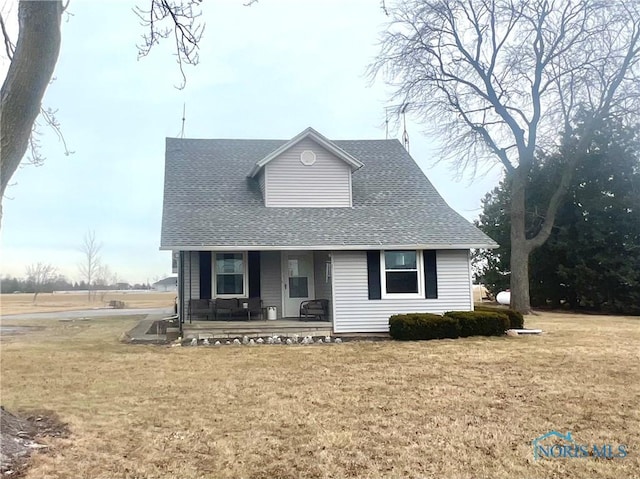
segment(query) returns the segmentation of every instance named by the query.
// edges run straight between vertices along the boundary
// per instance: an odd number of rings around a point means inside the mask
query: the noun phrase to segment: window
[[[385,251],[381,256],[381,267],[383,272],[382,276],[381,274],[383,295],[391,297],[399,297],[400,295],[408,297],[421,297],[422,293],[422,258],[415,249],[410,251]]]
[[[306,265],[305,262],[301,262],[299,258],[288,258],[288,271],[289,293],[290,298],[309,298],[308,287],[308,275],[313,273],[310,271],[304,271]]]
[[[216,253],[214,262],[215,274],[215,297],[222,297],[227,296],[232,297],[245,296],[247,272],[247,263],[245,253]]]

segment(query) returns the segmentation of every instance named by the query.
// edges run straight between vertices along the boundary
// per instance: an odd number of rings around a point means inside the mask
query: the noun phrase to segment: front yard
[[[119,334],[135,325],[135,318],[111,318],[79,322],[31,321],[27,324],[43,327],[22,335],[1,340],[2,404],[11,411],[51,410],[70,426],[71,437],[46,440],[55,447],[51,453],[34,455],[27,478],[348,478],[444,477],[449,478],[640,478],[640,318],[547,314],[527,319],[527,326],[545,329],[543,336],[508,338],[475,338],[422,342],[351,342],[333,345],[188,347],[176,348],[119,344]],[[628,456],[616,459],[568,458],[534,460],[532,440],[552,430],[571,433],[577,443],[627,445]]]

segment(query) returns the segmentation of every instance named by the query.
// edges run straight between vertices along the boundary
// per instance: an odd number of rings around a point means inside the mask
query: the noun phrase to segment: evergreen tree
[[[640,139],[637,128],[625,127],[620,121],[611,121],[595,135],[588,152],[578,166],[568,193],[558,212],[556,224],[547,243],[533,253],[531,258],[530,287],[532,305],[538,306],[567,304],[571,307],[640,315]],[[507,183],[503,182],[484,197],[483,210],[476,224],[501,245],[497,250],[478,253],[476,257],[479,273],[478,278],[493,294],[508,288],[510,252],[509,217],[510,192]],[[547,202],[562,169],[563,155],[542,158],[529,177],[526,215],[527,235],[535,235],[543,221],[541,206]],[[570,144],[562,146],[561,152],[571,148]]]

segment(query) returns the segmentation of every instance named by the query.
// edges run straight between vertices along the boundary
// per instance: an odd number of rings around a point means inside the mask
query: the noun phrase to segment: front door
[[[285,317],[299,317],[300,303],[305,300],[314,299],[313,253],[309,252],[283,252],[283,305]]]

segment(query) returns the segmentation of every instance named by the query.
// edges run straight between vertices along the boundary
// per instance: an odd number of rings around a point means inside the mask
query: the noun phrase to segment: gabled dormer
[[[361,162],[337,146],[312,128],[307,128],[290,140],[255,164],[248,176],[258,181],[266,207],[352,207],[352,187],[351,174],[363,166]]]

